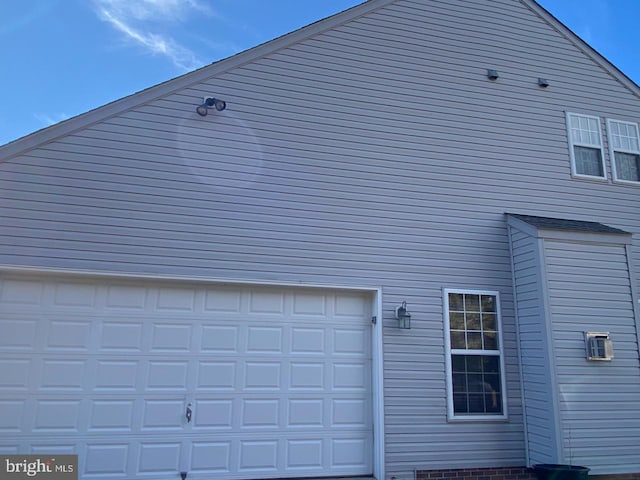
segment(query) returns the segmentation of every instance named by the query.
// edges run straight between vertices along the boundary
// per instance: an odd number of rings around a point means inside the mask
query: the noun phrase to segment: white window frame
[[[600,117],[590,115],[566,112],[566,124],[571,163],[571,172],[574,177],[594,180],[607,181],[607,172],[603,146],[602,131]],[[578,173],[577,169],[574,146],[596,149],[600,151],[601,166],[603,172],[602,176],[589,175],[581,173]],[[595,120],[598,128],[598,136],[599,144],[574,141],[574,136],[572,130],[572,117],[580,117],[589,120]]]
[[[448,288],[443,288],[443,308],[445,343],[445,358],[447,393],[447,415],[448,421],[504,421],[508,419],[507,403],[507,388],[504,359],[503,332],[501,318],[501,308],[500,295],[498,291]],[[456,414],[454,410],[452,364],[452,355],[498,356],[500,368],[501,396],[501,413],[469,414]],[[495,297],[496,305],[496,328],[498,339],[497,350],[457,349],[451,348],[449,297],[450,293],[457,294],[486,295]]]
[[[613,180],[618,182],[636,185],[640,185],[640,181],[631,180],[618,178],[617,165],[615,154],[617,152],[640,155],[640,130],[637,123],[612,119],[607,119],[607,133]],[[628,126],[635,128],[636,138],[639,145],[638,150],[618,148],[615,148],[613,140],[614,136],[612,132],[612,123]]]

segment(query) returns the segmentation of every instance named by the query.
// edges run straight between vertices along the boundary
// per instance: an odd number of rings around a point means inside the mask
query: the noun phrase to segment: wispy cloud
[[[34,117],[39,121],[45,125],[43,126],[48,126],[53,125],[71,117],[65,113],[57,113],[53,114],[41,113],[34,113]]]
[[[577,21],[577,26],[573,28],[581,38],[593,46],[599,39],[607,38],[602,32],[608,32],[611,27],[611,22],[612,12],[609,0],[586,0],[581,6],[583,7],[576,13]]]
[[[209,17],[215,16],[215,12],[207,5],[197,0],[94,0],[95,10],[99,17],[108,23],[128,40],[142,47],[151,54],[164,56],[168,58],[179,68],[186,71],[200,67],[205,64],[193,51],[174,40],[170,35],[163,33],[157,33],[158,30],[166,30],[168,24],[173,24],[184,21],[193,14],[204,15]]]

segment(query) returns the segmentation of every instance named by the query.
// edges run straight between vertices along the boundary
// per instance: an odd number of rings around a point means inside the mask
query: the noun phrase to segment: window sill
[[[508,415],[468,415],[466,416],[448,416],[447,421],[449,423],[471,423],[475,422],[484,423],[490,422],[495,423],[505,423],[509,421]]]
[[[616,184],[631,186],[640,187],[640,181],[623,180],[619,179],[613,179],[613,183]]]
[[[571,174],[572,179],[590,181],[602,183],[608,183],[609,179],[606,177],[600,177],[584,175],[576,174]]]

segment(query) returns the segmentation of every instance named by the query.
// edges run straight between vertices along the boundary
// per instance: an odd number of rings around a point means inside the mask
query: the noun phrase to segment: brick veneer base
[[[506,467],[502,468],[486,468],[464,469],[430,470],[420,470],[416,471],[416,480],[522,480],[536,480],[536,476],[533,471],[525,467]],[[640,473],[634,474],[598,475],[589,475],[589,480],[640,480]]]
[[[536,480],[535,473],[524,467],[507,467],[505,468],[483,468],[461,469],[435,470],[420,470],[416,471],[416,480],[430,480],[434,479],[447,480],[451,479],[470,480]]]

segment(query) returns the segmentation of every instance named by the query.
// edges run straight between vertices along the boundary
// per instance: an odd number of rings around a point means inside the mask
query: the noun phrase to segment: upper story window
[[[629,182],[640,182],[640,138],[637,124],[634,123],[608,119],[607,126],[610,148],[610,154],[612,165],[613,180]]]
[[[600,122],[599,117],[571,113],[567,113],[568,139],[569,137],[572,174],[576,176],[601,179],[606,179],[606,172],[602,144],[602,138],[600,128]]]
[[[448,394],[448,418],[453,419],[506,419],[506,398],[500,318],[499,297],[497,292],[444,289],[444,308],[447,355],[446,359]]]

